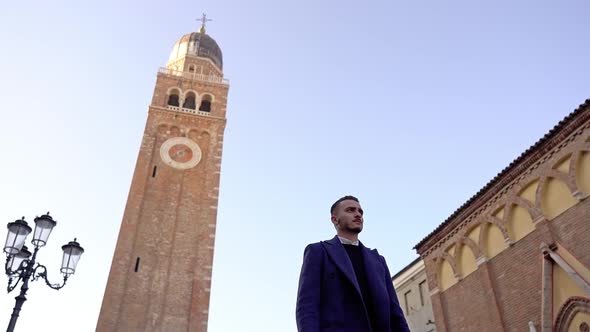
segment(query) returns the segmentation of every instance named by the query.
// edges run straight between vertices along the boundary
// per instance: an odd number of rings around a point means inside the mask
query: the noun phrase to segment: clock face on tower
[[[197,143],[186,137],[175,137],[167,140],[163,143],[160,149],[160,155],[164,163],[174,168],[182,170],[193,168],[200,162],[202,154],[200,148]]]

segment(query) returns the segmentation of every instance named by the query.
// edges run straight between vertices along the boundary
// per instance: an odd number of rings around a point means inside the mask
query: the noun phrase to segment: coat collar
[[[344,247],[337,235],[333,238],[323,242],[326,251],[336,265],[352,283],[361,296],[361,292],[352,264]],[[378,265],[379,261],[379,255],[376,249],[370,249],[366,247],[359,240],[359,244],[362,253],[365,267],[365,271],[367,271],[367,276],[370,286],[378,284],[378,274],[375,272],[379,271]]]

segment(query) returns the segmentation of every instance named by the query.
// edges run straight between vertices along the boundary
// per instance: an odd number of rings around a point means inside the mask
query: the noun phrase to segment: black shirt
[[[367,274],[365,269],[364,260],[362,254],[362,248],[359,246],[351,245],[347,244],[343,244],[350,259],[361,291],[362,297],[366,307],[371,326],[373,331],[376,331],[375,326],[373,304],[371,296],[369,289],[367,278]]]

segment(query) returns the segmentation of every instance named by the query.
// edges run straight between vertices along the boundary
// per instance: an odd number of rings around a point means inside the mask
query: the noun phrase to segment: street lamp
[[[35,246],[32,254],[24,244],[27,236],[31,233],[32,229],[23,218],[7,224],[8,232],[5,244],[3,249],[7,256],[5,267],[5,272],[8,277],[8,285],[7,289],[8,293],[15,289],[22,280],[22,284],[20,294],[15,297],[16,301],[7,330],[7,332],[13,332],[14,328],[23,304],[26,300],[26,295],[29,281],[35,281],[42,278],[49,287],[53,289],[58,290],[65,286],[67,279],[75,272],[77,264],[84,250],[75,239],[67,244],[62,246],[63,253],[62,264],[60,270],[63,275],[63,284],[54,284],[50,283],[47,277],[47,270],[45,266],[36,262],[36,256],[39,249],[47,244],[48,238],[52,230],[56,225],[56,221],[50,216],[48,211],[48,213],[34,219],[35,224],[35,228],[31,242]]]

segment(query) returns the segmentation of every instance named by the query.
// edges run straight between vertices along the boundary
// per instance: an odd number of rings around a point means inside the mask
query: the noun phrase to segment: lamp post
[[[8,293],[15,289],[21,281],[22,283],[21,290],[19,295],[15,297],[16,301],[7,330],[7,332],[13,332],[23,304],[26,300],[29,281],[35,281],[42,278],[49,287],[53,289],[58,290],[65,286],[67,279],[75,272],[77,264],[84,250],[75,239],[67,244],[62,246],[63,253],[62,264],[60,270],[63,275],[63,283],[59,284],[54,284],[50,283],[47,277],[47,270],[45,266],[36,262],[36,257],[40,248],[46,245],[49,236],[52,230],[56,225],[56,221],[50,216],[48,211],[48,213],[34,219],[35,224],[35,228],[31,242],[35,246],[32,254],[24,244],[27,236],[32,232],[31,228],[23,218],[7,224],[8,232],[4,248],[4,251],[7,255],[5,267],[5,271],[9,279],[7,289]]]

